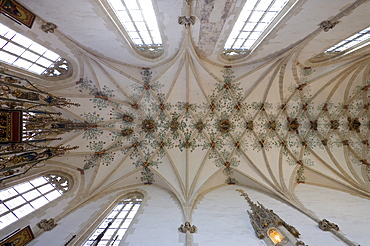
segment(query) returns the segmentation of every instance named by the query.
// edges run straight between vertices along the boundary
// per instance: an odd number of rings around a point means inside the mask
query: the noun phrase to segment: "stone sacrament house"
[[[16,1],[1,1],[0,30],[0,142],[0,235],[3,243],[14,240],[28,225],[34,236],[27,245],[48,246],[71,245],[109,245],[156,246],[195,245],[202,246],[247,245],[369,245],[370,201],[370,45],[370,1],[362,0],[186,0],[108,0],[52,1],[40,0]]]

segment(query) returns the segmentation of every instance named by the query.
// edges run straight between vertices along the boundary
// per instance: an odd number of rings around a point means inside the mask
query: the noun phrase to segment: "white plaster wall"
[[[316,223],[305,215],[291,207],[262,193],[242,187],[234,186],[225,186],[212,191],[204,196],[196,207],[193,216],[193,224],[198,227],[198,232],[193,236],[195,245],[200,246],[224,246],[228,245],[239,246],[256,246],[265,245],[265,243],[257,238],[251,225],[246,211],[249,207],[247,201],[234,190],[238,188],[244,189],[249,195],[254,202],[258,201],[268,208],[273,210],[284,220],[288,223],[296,227],[301,234],[301,238],[307,245],[314,246],[328,245],[335,246],[347,245],[341,241],[339,241],[330,233],[321,231],[316,225]]]
[[[74,234],[78,234],[79,231],[85,231],[84,229],[89,227],[92,223],[90,222],[99,217],[104,211],[104,209],[108,207],[116,194],[110,194],[88,204],[84,206],[73,212],[58,222],[58,224],[53,230],[49,231],[43,233],[29,244],[27,245],[44,246],[53,246],[64,245]]]
[[[177,202],[166,192],[158,188],[149,186],[142,187],[148,192],[144,198],[143,203],[127,232],[123,240],[120,245],[144,246],[169,246],[184,245],[185,239],[181,243],[180,233],[176,230],[183,221],[182,212]],[[58,222],[58,226],[51,231],[43,233],[29,244],[31,246],[53,246],[64,245],[75,233],[78,236],[72,241],[70,245],[81,245],[78,243],[81,236],[85,239],[90,235],[82,235],[86,230],[91,227],[93,223],[100,219],[101,216],[116,199],[126,193],[119,191],[105,196],[89,203],[76,210]]]
[[[336,224],[340,227],[340,232],[344,234],[347,238],[361,246],[370,245],[369,242],[370,215],[369,211],[370,205],[370,200],[339,191],[326,188],[308,185],[300,185],[296,188],[295,192],[299,199],[306,207],[312,211],[321,219],[327,219],[331,222]]]
[[[144,186],[145,190],[147,191],[147,195],[144,199],[142,206],[139,211],[129,229],[126,233],[124,239],[119,246],[178,246],[184,246],[185,238],[178,232],[178,228],[183,222],[183,214],[177,201],[168,193],[158,188],[151,186]]]
[[[347,245],[330,233],[322,231],[317,227],[317,223],[302,213],[286,204],[257,191],[237,186],[224,186],[208,193],[199,201],[194,210],[191,222],[199,228],[193,235],[193,246],[224,246],[228,245],[239,246],[258,246],[265,245],[263,241],[257,239],[251,225],[246,211],[249,207],[246,201],[235,189],[240,188],[244,189],[254,202],[258,201],[268,208],[273,210],[284,220],[298,229],[301,234],[301,238],[307,245],[314,246],[328,245],[335,246]],[[185,234],[178,232],[177,228],[184,222],[183,214],[178,203],[169,193],[154,186],[141,186],[146,193],[143,203],[120,245],[125,246],[185,246]],[[337,191],[305,185],[297,187],[297,192],[301,201],[321,218],[326,218],[340,226],[341,230],[350,240],[355,241],[360,245],[365,246],[368,238],[367,233],[370,222],[370,216],[367,212],[370,202],[367,200]],[[106,195],[81,207],[58,222],[58,226],[51,231],[43,233],[28,245],[41,246],[62,245],[70,239],[73,234],[79,235],[70,245],[78,245],[78,239],[107,209],[116,198],[126,193],[122,191]],[[62,200],[43,211],[43,216],[31,219],[20,220],[17,226],[21,227],[30,223],[34,225],[42,218],[55,217],[67,204],[68,200]]]
[[[28,224],[32,228],[33,232],[37,232],[39,230],[36,225],[39,222],[43,219],[55,218],[57,216],[63,211],[63,209],[67,207],[69,202],[73,199],[73,197],[67,196],[61,196],[55,200],[36,210],[17,221],[4,228],[0,232],[0,239],[20,228],[25,228]]]

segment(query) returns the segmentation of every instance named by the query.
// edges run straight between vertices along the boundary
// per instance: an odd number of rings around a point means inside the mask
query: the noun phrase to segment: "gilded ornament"
[[[250,121],[246,122],[246,129],[251,130],[253,130],[254,126],[254,122],[253,121]]]
[[[134,131],[132,129],[125,129],[121,131],[123,137],[124,137],[131,135]]]
[[[202,121],[198,121],[196,124],[196,128],[199,132],[203,130],[204,128],[204,123]]]
[[[360,132],[360,128],[361,124],[359,120],[358,119],[358,118],[351,119],[353,118],[349,117],[348,118],[349,126],[349,130],[352,131],[356,131],[358,133]]]
[[[229,120],[221,120],[219,123],[219,130],[222,132],[229,132],[231,127],[231,124]]]
[[[268,128],[274,131],[276,130],[276,121],[269,121],[268,124]]]
[[[297,131],[298,133],[299,124],[297,118],[290,119],[288,116],[287,121],[288,119],[288,125],[289,131]]]
[[[330,120],[330,125],[331,123],[330,129],[337,130],[339,127],[339,121],[337,120]]]
[[[155,122],[153,120],[145,119],[142,123],[142,129],[146,132],[154,132],[155,128]]]

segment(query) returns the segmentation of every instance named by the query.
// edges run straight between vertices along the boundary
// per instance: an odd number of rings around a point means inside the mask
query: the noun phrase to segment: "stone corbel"
[[[319,221],[318,225],[321,230],[325,231],[329,231],[331,229],[335,229],[333,230],[339,231],[339,226],[333,223],[332,223],[325,219],[324,219],[320,221]]]
[[[189,221],[187,221],[183,224],[181,224],[181,225],[178,229],[179,232],[185,233],[189,232],[191,233],[195,233],[197,229],[198,228],[194,225],[191,225]]]
[[[54,25],[56,24],[49,22],[44,23],[46,24],[41,25],[41,29],[46,33],[55,33],[53,32],[57,29],[57,25]]]
[[[38,224],[37,222],[37,227],[45,231],[49,231],[56,227],[57,225],[57,223],[55,223],[53,218],[48,219],[50,220],[42,219]]]
[[[338,21],[332,22],[329,20],[325,20],[327,21],[324,21],[319,24],[320,28],[324,30],[324,32],[328,32],[329,30],[334,28],[336,24],[337,25],[340,22]]]
[[[187,16],[180,16],[178,20],[178,22],[180,25],[184,25],[186,29],[187,28],[188,28],[192,25],[194,25],[196,17],[195,19],[195,16],[185,17]]]

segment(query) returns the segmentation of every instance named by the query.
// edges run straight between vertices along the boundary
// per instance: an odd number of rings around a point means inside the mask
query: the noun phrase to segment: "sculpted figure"
[[[55,223],[53,218],[48,219],[50,220],[42,219],[38,224],[37,222],[37,227],[44,230],[45,231],[49,231],[53,229],[57,224]]]
[[[186,221],[184,226],[184,224],[181,224],[181,225],[178,229],[180,232],[185,233],[188,231],[191,233],[195,233],[197,228],[195,227],[197,226],[191,225],[189,221]]]

